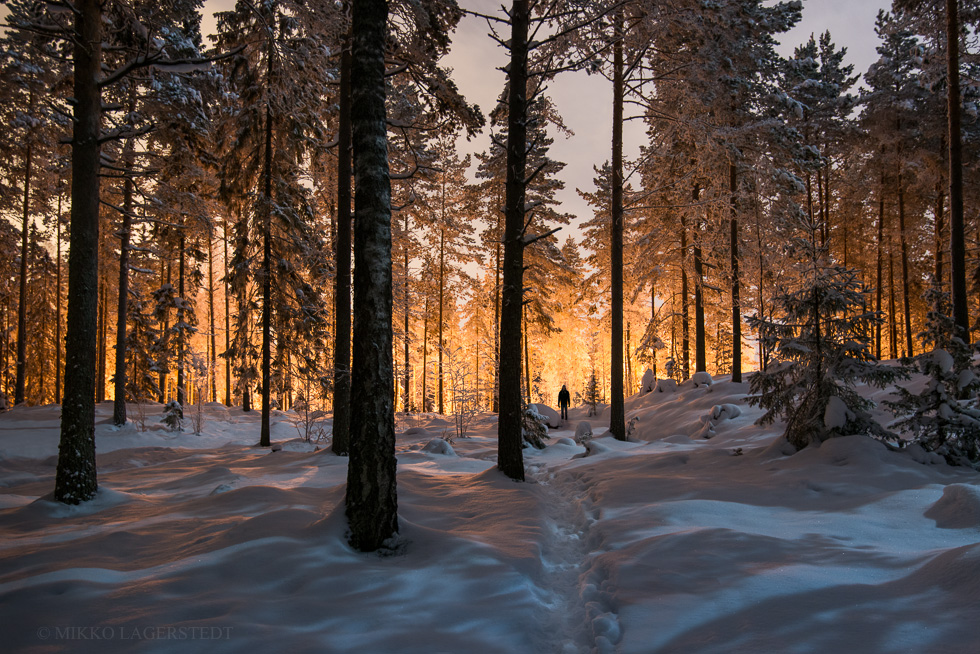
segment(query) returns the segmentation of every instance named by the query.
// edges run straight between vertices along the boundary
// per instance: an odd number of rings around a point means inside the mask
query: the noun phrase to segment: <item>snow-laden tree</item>
[[[960,339],[952,318],[949,294],[939,288],[934,279],[924,298],[932,307],[927,316],[927,330],[920,335],[927,349],[915,358],[911,365],[926,378],[922,391],[914,393],[904,386],[897,387],[898,400],[888,403],[899,419],[894,426],[900,430],[909,432],[924,449],[944,455],[952,464],[966,460],[974,464],[980,461],[980,409],[977,405],[977,394],[980,389],[980,380],[973,359],[973,348]]]
[[[251,279],[260,288],[262,413],[260,443],[269,446],[273,379],[273,348],[288,345],[273,341],[289,321],[297,318],[308,328],[297,331],[314,337],[324,324],[325,307],[322,295],[307,279],[312,251],[323,246],[314,226],[309,187],[303,183],[305,158],[327,142],[323,91],[336,76],[329,59],[331,45],[340,42],[332,30],[339,22],[339,8],[295,2],[238,2],[232,10],[217,14],[216,50],[228,56],[221,64],[228,83],[226,98],[234,101],[225,113],[222,148],[224,193],[242,200],[239,217],[248,223],[237,226],[233,285],[239,290],[239,313],[249,308],[241,299]],[[236,340],[235,356],[243,357],[251,347]]]
[[[816,222],[802,225],[809,234],[795,240],[803,258],[798,286],[784,289],[771,300],[775,310],[773,317],[755,315],[749,318],[749,324],[767,344],[766,351],[771,352],[774,359],[750,377],[751,403],[766,410],[758,424],[771,424],[780,417],[786,420],[784,436],[797,450],[834,436],[864,433],[883,439],[890,434],[870,416],[874,403],[859,394],[856,386],[858,382],[881,388],[895,380],[900,371],[880,363],[872,353],[870,336],[878,315],[865,309],[864,289],[858,271],[827,262],[826,256],[815,244],[819,226]]]

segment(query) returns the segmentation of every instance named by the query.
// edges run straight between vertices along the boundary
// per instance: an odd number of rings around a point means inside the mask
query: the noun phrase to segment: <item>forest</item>
[[[209,402],[262,412],[260,444],[269,446],[272,411],[297,409],[332,412],[334,452],[372,459],[367,433],[391,440],[395,413],[499,414],[500,470],[521,480],[524,406],[550,402],[565,383],[576,405],[608,403],[610,435],[627,439],[623,399],[639,391],[645,373],[680,383],[699,373],[749,378],[769,421],[785,415],[789,440],[801,447],[814,438],[814,420],[842,402],[840,428],[878,434],[852,384],[892,381],[900,373],[880,361],[910,362],[941,348],[955,361],[934,374],[970,370],[970,334],[980,317],[980,214],[977,34],[980,4],[971,0],[897,0],[875,22],[878,61],[858,72],[829,32],[815,34],[784,58],[775,46],[807,9],[799,0],[518,0],[505,6],[437,0],[240,0],[215,14],[215,34],[202,33],[203,1],[7,0],[0,53],[0,161],[2,361],[0,400],[5,407],[62,404],[62,448],[56,497],[70,504],[90,499],[94,491],[94,403],[111,401],[116,426],[154,402],[182,411]],[[564,164],[548,154],[567,128],[548,88],[557,76],[585,73],[607,79],[612,113],[608,158],[595,162],[594,189],[578,189],[595,213],[572,217],[557,202]],[[485,111],[463,96],[444,61],[463,16],[482,20],[508,78],[496,105]],[[641,122],[645,137],[636,156],[624,156],[623,125]],[[489,131],[489,149],[467,153],[468,135]],[[392,531],[363,536],[362,547],[374,550]],[[977,459],[976,441],[957,452]],[[785,366],[798,358],[809,373]]]

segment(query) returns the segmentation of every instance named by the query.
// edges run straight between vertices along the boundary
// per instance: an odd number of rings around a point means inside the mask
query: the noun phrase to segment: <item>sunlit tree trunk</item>
[[[706,344],[704,298],[704,270],[701,243],[701,218],[696,216],[694,225],[692,242],[693,250],[694,284],[695,322],[695,372],[706,372]],[[700,187],[695,185],[692,194],[693,205],[697,206],[700,200]]]
[[[123,192],[122,223],[119,233],[120,241],[120,249],[115,358],[114,381],[113,423],[118,427],[127,423],[126,395],[127,377],[126,360],[127,356],[127,320],[129,285],[129,259],[132,222],[134,183],[132,177],[134,165],[134,149],[131,137],[126,143],[123,152],[123,164],[125,175]],[[130,89],[129,106],[130,115],[135,111],[136,97],[136,85],[132,84]]]

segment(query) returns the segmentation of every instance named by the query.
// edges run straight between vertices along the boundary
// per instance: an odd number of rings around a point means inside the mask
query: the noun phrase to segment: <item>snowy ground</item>
[[[202,436],[111,427],[111,404],[99,406],[97,436],[100,491],[96,500],[76,508],[51,502],[58,436],[58,407],[18,408],[0,415],[0,642],[7,652],[205,652],[512,653],[516,652],[950,654],[977,652],[976,627],[980,612],[980,476],[909,452],[895,453],[864,437],[840,438],[789,457],[780,452],[775,429],[754,426],[758,411],[744,404],[745,386],[719,381],[709,388],[682,385],[675,393],[655,393],[626,402],[637,442],[621,443],[602,436],[603,421],[591,418],[596,435],[588,451],[570,440],[585,411],[577,408],[543,451],[525,451],[530,483],[512,483],[495,470],[495,418],[483,415],[450,455],[428,452],[424,445],[453,429],[442,416],[398,417],[399,511],[404,552],[388,557],[355,553],[345,544],[343,506],[346,460],[300,441],[294,413],[276,413],[272,438],[284,447],[273,452],[251,446],[258,440],[257,416],[210,404]]]

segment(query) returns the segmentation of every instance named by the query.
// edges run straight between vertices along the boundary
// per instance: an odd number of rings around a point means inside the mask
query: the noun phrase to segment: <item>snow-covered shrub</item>
[[[170,400],[164,407],[163,411],[164,417],[160,420],[168,426],[169,431],[178,432],[182,430],[183,412],[181,405],[175,400]]]
[[[650,368],[647,368],[642,377],[639,391],[640,395],[644,395],[654,391],[657,384],[656,376]]]
[[[980,379],[975,372],[972,355],[972,348],[957,337],[955,324],[949,316],[950,308],[948,294],[933,287],[923,295],[932,308],[927,315],[927,329],[920,336],[932,349],[916,357],[912,365],[928,379],[921,393],[913,394],[905,387],[897,388],[898,400],[886,402],[899,419],[894,426],[911,434],[925,451],[939,453],[953,464],[964,459],[974,463],[980,462],[980,410],[977,406],[977,394],[980,389]]]
[[[525,446],[532,446],[538,449],[544,449],[546,446],[544,439],[549,438],[548,434],[547,419],[535,411],[532,404],[531,406],[525,406],[522,415],[522,435]]]
[[[574,438],[575,442],[581,444],[586,442],[592,438],[593,432],[590,423],[587,421],[581,421],[576,428]]]
[[[777,357],[750,377],[751,403],[767,410],[757,423],[770,424],[781,417],[786,419],[785,438],[798,450],[833,436],[863,433],[885,439],[893,436],[869,414],[875,403],[857,394],[855,384],[860,381],[880,389],[902,375],[901,370],[883,365],[872,355],[869,336],[881,318],[875,312],[867,311],[857,271],[823,263],[814,250],[803,271],[800,287],[793,291],[783,291],[772,299],[777,314],[769,318],[749,317],[749,324],[760,336],[767,350]],[[804,243],[804,247],[814,248],[813,243]]]
[[[673,393],[677,391],[677,382],[671,378],[666,379],[658,380],[656,386],[656,392],[662,393],[666,393],[668,392]]]
[[[712,376],[705,371],[697,371],[692,377],[692,382],[695,388],[698,388],[702,386],[707,387],[711,387],[713,382]]]

